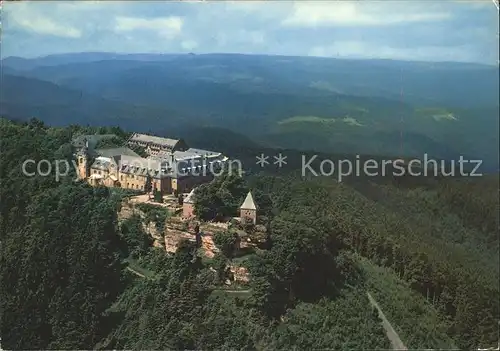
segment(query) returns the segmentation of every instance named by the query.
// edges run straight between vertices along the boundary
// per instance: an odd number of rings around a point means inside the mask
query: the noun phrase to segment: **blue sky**
[[[131,53],[179,53],[184,52],[207,53],[236,53],[363,58],[384,58],[410,60],[478,62],[493,64],[498,63],[498,12],[492,1],[397,1],[335,1],[213,2],[106,2],[86,1],[64,2],[4,2],[2,18],[2,57],[13,56],[32,57],[58,53],[96,51]]]

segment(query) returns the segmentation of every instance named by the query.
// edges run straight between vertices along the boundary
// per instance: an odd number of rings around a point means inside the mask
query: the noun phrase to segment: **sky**
[[[2,57],[13,56],[32,57],[71,52],[164,53],[233,53],[352,58],[377,58],[424,61],[450,61],[498,64],[498,10],[491,0],[461,1],[398,1],[394,0],[372,1],[305,1],[291,2],[279,1],[211,1],[193,2],[101,1],[3,2],[2,25]]]

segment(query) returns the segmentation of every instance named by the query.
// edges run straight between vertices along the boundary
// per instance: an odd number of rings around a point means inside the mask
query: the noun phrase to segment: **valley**
[[[85,54],[59,55],[37,59],[4,58],[3,82],[10,88],[2,94],[2,115],[14,118],[37,116],[54,125],[65,125],[69,115],[72,122],[104,126],[119,125],[125,129],[143,132],[164,131],[165,135],[185,132],[194,126],[205,128],[222,128],[245,136],[264,146],[331,152],[372,153],[397,156],[421,156],[426,153],[438,158],[455,159],[462,155],[466,158],[484,160],[484,171],[498,171],[498,154],[493,145],[498,145],[498,77],[493,66],[451,63],[427,64],[419,62],[365,61],[316,58],[218,54],[196,55],[113,55],[96,53],[90,56]],[[334,85],[336,89],[322,89],[325,84]],[[319,86],[310,82],[324,82]],[[343,123],[333,123],[333,118]]]

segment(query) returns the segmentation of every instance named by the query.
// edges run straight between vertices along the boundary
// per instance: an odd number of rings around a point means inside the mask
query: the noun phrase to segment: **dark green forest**
[[[369,303],[367,291],[375,298],[408,348],[471,349],[493,347],[498,343],[499,302],[498,269],[498,175],[474,178],[388,177],[364,179],[350,178],[340,183],[328,177],[303,178],[293,167],[266,173],[250,166],[244,177],[225,175],[200,189],[195,209],[206,220],[233,214],[247,190],[251,189],[264,215],[269,234],[264,248],[257,250],[242,263],[250,272],[250,281],[238,292],[221,288],[220,281],[228,262],[236,260],[231,251],[223,248],[231,238],[222,236],[215,241],[224,249],[212,260],[202,260],[195,243],[183,241],[174,255],[151,246],[151,239],[145,232],[138,217],[133,216],[119,225],[117,216],[123,197],[130,195],[118,189],[94,188],[76,179],[74,172],[57,182],[54,176],[26,176],[21,172],[24,160],[73,160],[72,137],[79,133],[115,134],[124,139],[128,133],[116,127],[50,127],[35,119],[23,123],[0,119],[1,267],[1,340],[3,349],[160,349],[289,350],[336,349],[340,350],[387,349],[391,347],[376,312]],[[254,159],[257,149],[237,147],[232,150],[233,158]],[[132,264],[140,266],[144,273],[141,277],[128,270]],[[149,210],[148,217],[165,219],[165,214]]]

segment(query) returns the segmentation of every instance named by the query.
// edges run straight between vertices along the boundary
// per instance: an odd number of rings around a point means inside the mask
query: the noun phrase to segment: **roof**
[[[200,149],[190,148],[185,151],[174,151],[173,154],[174,158],[177,160],[193,159],[205,157],[210,158],[214,158],[222,155],[221,154],[220,152],[209,151]]]
[[[249,191],[243,203],[240,207],[240,209],[245,209],[256,210],[257,208],[252,196],[251,192]]]
[[[141,167],[146,168],[159,168],[161,163],[160,164],[159,160],[148,158],[143,158],[139,156],[121,155],[120,156],[121,165],[132,165]]]
[[[207,160],[222,159],[226,157],[221,153],[217,151],[213,151],[195,148],[189,148],[185,150],[178,150],[174,151],[170,150],[160,150],[157,154],[148,156],[151,158],[161,159],[167,162],[173,160],[180,161],[194,159],[199,159],[206,158]]]
[[[96,169],[107,170],[112,166],[116,165],[114,160],[111,158],[99,156],[99,157],[96,158],[94,162],[91,166],[92,169]]]
[[[150,155],[149,158],[155,159],[170,160],[172,155],[173,154],[169,151],[165,150],[162,150],[157,153],[158,154],[152,155]]]
[[[149,175],[154,178],[160,178],[168,176],[167,172],[162,166],[160,161],[158,160],[147,158],[143,158],[136,156],[121,155],[115,158],[119,166],[119,172],[124,173],[145,176]]]
[[[217,160],[205,162],[193,162],[189,160],[178,160],[173,163],[166,163],[169,170],[169,175],[175,178],[181,178],[191,176],[202,176],[212,174],[212,172],[221,168],[223,161],[221,160]]]
[[[116,148],[96,149],[95,151],[98,155],[106,157],[113,157],[123,155],[131,156],[140,157],[139,155],[132,150],[126,147],[118,147],[120,148]]]
[[[148,159],[154,160],[161,163],[161,168],[166,170],[169,176],[176,178],[180,178],[188,176],[204,175],[220,168],[221,165],[224,161],[219,153],[197,149],[198,150],[208,152],[215,156],[208,156],[205,160],[201,154],[196,154],[192,152],[183,151],[167,152],[161,152],[157,155],[148,157]]]
[[[161,163],[157,160],[142,158],[138,156],[117,155],[110,157],[98,156],[93,163],[91,167],[93,169],[109,170],[111,168],[117,167],[120,173],[124,173],[145,176],[149,175],[153,178],[162,178],[168,176],[166,170],[162,171]]]
[[[194,199],[195,191],[196,188],[192,189],[191,191],[183,201],[183,203],[194,203]]]
[[[115,148],[99,149],[94,150],[97,157],[95,162],[92,164],[92,168],[99,169],[108,169],[112,164],[118,166],[119,171],[123,173],[145,176],[149,173],[154,178],[161,178],[166,177],[181,178],[189,176],[205,175],[213,170],[218,169],[227,158],[221,159],[221,153],[206,150],[189,148],[187,151],[178,151],[171,153],[162,153],[162,155],[174,155],[174,161],[169,157],[152,157],[144,158],[140,156],[132,150],[126,147]],[[202,156],[207,156],[205,161]]]
[[[214,157],[222,155],[220,154],[222,153],[208,150],[193,148],[189,148],[189,149],[185,151],[193,154],[210,157]]]
[[[164,146],[174,147],[179,141],[178,139],[163,138],[161,137],[143,134],[138,133],[134,133],[130,139],[128,140],[130,141],[134,141],[138,142],[149,143],[158,144]]]

